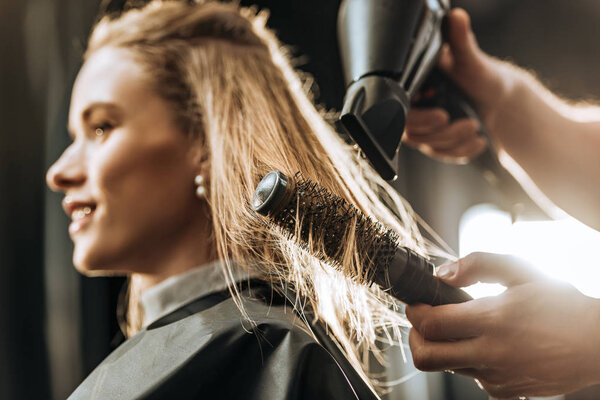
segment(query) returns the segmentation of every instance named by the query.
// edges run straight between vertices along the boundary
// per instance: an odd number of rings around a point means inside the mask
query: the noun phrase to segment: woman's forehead
[[[121,105],[125,107],[136,107],[148,96],[153,94],[148,83],[147,77],[141,65],[135,59],[132,53],[126,49],[110,47],[105,47],[91,54],[82,67],[73,86],[70,113],[70,117],[81,118],[86,109],[92,104],[99,103],[112,103]]]

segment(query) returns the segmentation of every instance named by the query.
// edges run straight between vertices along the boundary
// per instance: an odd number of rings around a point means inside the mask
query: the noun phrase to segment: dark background
[[[0,399],[64,399],[110,350],[112,338],[117,331],[115,314],[116,296],[123,280],[103,278],[88,279],[75,272],[71,263],[71,244],[67,234],[67,219],[60,207],[60,195],[49,193],[44,184],[45,170],[68,144],[65,128],[69,89],[78,68],[86,37],[98,11],[99,1],[63,0],[0,0],[0,386]],[[545,83],[560,94],[575,99],[591,99],[600,94],[600,3],[596,0],[463,0],[453,2],[470,10],[480,44],[488,52],[534,70]],[[319,87],[319,101],[329,108],[339,110],[344,93],[335,35],[338,0],[264,0],[241,3],[254,4],[272,9],[270,24],[277,30],[282,41],[293,46],[300,68],[313,74]],[[497,200],[496,195],[470,167],[439,164],[404,148],[401,159],[403,170],[396,187],[452,247],[458,249],[458,220],[470,205]],[[388,398],[479,399],[488,398],[468,379],[442,374],[423,374],[396,389]],[[405,367],[395,364],[390,376],[401,376]],[[588,398],[582,393],[570,398]]]

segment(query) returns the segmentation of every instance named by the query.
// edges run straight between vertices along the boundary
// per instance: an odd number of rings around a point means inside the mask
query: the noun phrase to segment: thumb
[[[438,269],[437,273],[438,277],[450,285],[457,287],[469,286],[478,282],[491,283],[499,283],[508,287],[543,279],[541,275],[536,271],[525,261],[513,256],[497,254],[476,252],[471,254],[464,258],[449,264],[443,265]]]
[[[474,34],[471,28],[471,22],[469,14],[463,9],[457,8],[450,11],[448,15],[448,38],[452,51],[457,58],[469,57],[474,55],[479,48]]]
[[[440,57],[439,63],[440,67],[448,73],[455,67],[462,65],[472,63],[475,59],[479,48],[474,34],[471,28],[471,22],[468,14],[464,9],[456,8],[449,12],[447,19],[447,39],[450,46],[445,46]]]

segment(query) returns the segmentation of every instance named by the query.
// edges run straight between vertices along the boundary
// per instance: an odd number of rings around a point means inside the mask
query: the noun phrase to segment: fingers
[[[448,114],[440,109],[412,109],[407,118],[407,131],[403,139],[406,144],[417,148],[427,155],[445,160],[456,162],[468,161],[483,152],[487,146],[487,140],[479,135],[479,123],[472,119],[460,119],[448,124],[447,120]]]
[[[525,261],[513,256],[497,254],[476,252],[471,254],[464,258],[457,261],[440,267],[437,272],[438,277],[453,286],[460,287],[469,286],[478,282],[493,283],[499,283],[508,287],[526,283],[543,279],[543,277],[528,264]]]
[[[428,305],[422,304],[411,305],[406,307],[406,316],[416,330],[427,340],[448,340],[472,338],[480,335],[484,332],[485,315],[487,315],[486,308],[484,305],[485,301],[479,300],[474,300],[460,304],[453,304],[437,306],[433,307]]]
[[[411,135],[430,134],[447,125],[449,121],[449,116],[448,112],[440,108],[421,109],[417,108],[411,108],[411,109],[407,116],[406,125],[407,133]]]
[[[426,339],[415,329],[411,329],[409,336],[409,343],[415,367],[423,371],[439,371],[469,368],[476,366],[480,363],[477,348],[479,347],[477,342],[478,338],[452,342],[440,342],[430,341]]]
[[[436,158],[444,162],[459,164],[465,164],[479,155],[487,148],[487,141],[482,138],[476,138],[475,140],[464,143],[462,143],[456,147],[449,150],[437,150],[433,149],[429,146],[425,146],[420,149],[423,153],[431,157]]]
[[[447,111],[439,109],[433,109],[429,110],[423,109],[413,109],[408,115],[406,128],[407,130],[406,135],[408,139],[417,143],[434,145],[439,141],[446,141],[453,138],[455,143],[457,138],[473,138],[477,137],[479,129],[479,124],[475,119],[464,118],[453,121],[449,124]]]

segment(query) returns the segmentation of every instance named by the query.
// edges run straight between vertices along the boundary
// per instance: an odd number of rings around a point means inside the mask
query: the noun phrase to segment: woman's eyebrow
[[[110,111],[119,112],[120,112],[120,108],[117,104],[110,102],[94,102],[87,106],[83,111],[81,115],[82,115],[82,120],[86,122],[89,118],[91,113],[96,109],[101,108],[109,109]]]
[[[81,120],[87,123],[89,119],[92,112],[99,108],[111,109],[109,110],[119,113],[121,112],[120,107],[114,103],[110,102],[94,102],[89,105],[85,108],[81,114]],[[67,127],[67,131],[72,140],[75,136],[75,130],[69,121]]]

